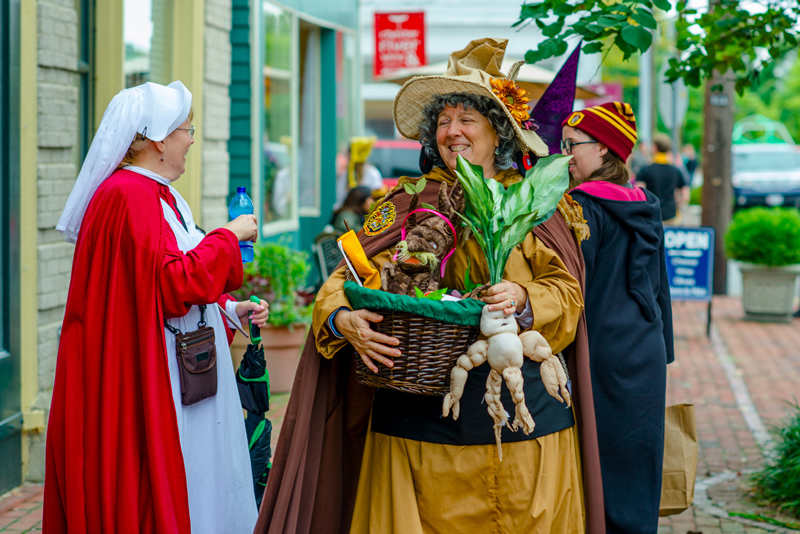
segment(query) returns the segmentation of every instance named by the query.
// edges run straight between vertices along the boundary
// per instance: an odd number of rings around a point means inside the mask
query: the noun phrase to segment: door
[[[22,471],[21,467],[22,425],[20,382],[20,357],[18,349],[18,339],[14,339],[13,331],[18,332],[18,322],[14,320],[14,302],[19,302],[18,295],[12,295],[12,291],[18,293],[18,273],[19,257],[17,216],[18,212],[19,184],[18,160],[19,154],[18,134],[19,32],[19,0],[0,1],[0,495],[22,483]]]

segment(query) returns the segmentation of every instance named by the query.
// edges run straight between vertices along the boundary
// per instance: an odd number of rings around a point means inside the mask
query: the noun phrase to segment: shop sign
[[[622,84],[618,82],[614,82],[610,83],[602,83],[585,85],[586,89],[599,95],[595,98],[591,98],[584,101],[584,107],[587,108],[598,106],[610,102],[624,102]]]
[[[405,13],[375,13],[375,46],[373,75],[377,78],[381,76],[400,69],[420,67],[426,64],[424,12],[409,12]]]
[[[712,297],[713,264],[714,254],[714,230],[710,228],[698,228],[664,227],[664,234],[666,257],[666,264],[671,296],[672,300],[686,300],[710,302]]]

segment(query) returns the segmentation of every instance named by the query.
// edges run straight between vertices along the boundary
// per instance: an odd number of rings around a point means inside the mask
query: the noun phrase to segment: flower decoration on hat
[[[490,80],[492,91],[502,102],[516,121],[521,125],[530,119],[529,108],[528,103],[530,99],[527,92],[523,89],[517,86],[513,80],[491,78]]]

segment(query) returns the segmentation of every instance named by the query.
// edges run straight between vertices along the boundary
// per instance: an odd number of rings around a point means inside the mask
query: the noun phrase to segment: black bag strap
[[[198,305],[201,313],[201,317],[198,323],[198,329],[203,328],[207,326],[205,319],[207,305]],[[183,333],[177,328],[169,324],[165,318],[164,325],[173,335],[177,336]]]

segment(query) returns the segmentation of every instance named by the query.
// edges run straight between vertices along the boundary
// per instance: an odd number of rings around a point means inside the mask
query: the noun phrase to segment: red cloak
[[[69,294],[62,328],[47,435],[43,530],[47,533],[190,533],[190,523],[186,479],[165,351],[164,318],[184,316],[192,305],[218,301],[225,292],[240,287],[242,280],[242,262],[235,234],[223,229],[209,233],[197,247],[185,254],[179,250],[172,230],[164,218],[160,198],[175,206],[169,187],[130,171],[115,172],[98,188],[86,211],[75,249]]]

